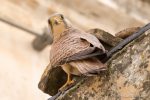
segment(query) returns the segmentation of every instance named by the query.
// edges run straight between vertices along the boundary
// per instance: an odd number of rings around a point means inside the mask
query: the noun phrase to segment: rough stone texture
[[[150,50],[150,33],[146,32],[145,34],[128,45],[122,50],[120,51],[116,54],[109,60],[107,64],[109,68],[107,72],[95,77],[89,77],[83,80],[83,82],[74,86],[74,87],[68,90],[62,94],[56,99],[61,100],[150,100]]]
[[[43,92],[52,96],[56,94],[57,94],[58,91],[60,87],[61,88],[62,85],[64,85],[67,79],[67,75],[60,66],[59,66],[55,68],[52,69],[54,70],[50,70],[51,68],[52,67],[48,65],[45,70],[38,85],[39,89],[43,91]]]

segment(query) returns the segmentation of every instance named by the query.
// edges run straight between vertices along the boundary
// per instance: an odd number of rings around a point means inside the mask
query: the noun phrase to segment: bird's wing
[[[80,34],[78,33],[80,38],[85,40],[95,47],[103,51],[104,52],[105,52],[105,48],[104,47],[97,38],[93,35],[88,33],[83,32]]]
[[[72,66],[75,67],[79,70],[80,74],[81,73],[88,76],[99,74],[100,72],[106,70],[107,68],[105,64],[104,64],[96,58],[92,57],[94,58],[90,58],[85,60],[79,60],[68,63]]]
[[[86,55],[92,53],[97,47],[101,52],[105,52],[105,50],[101,43],[99,41],[96,37],[87,33],[81,32],[83,31],[74,30],[69,32],[71,33],[69,34],[68,34],[64,36],[63,36],[57,41],[52,44],[50,54],[50,61],[52,65],[56,66],[64,63],[69,60],[71,60],[68,58],[77,57],[78,57]]]
[[[104,54],[105,53],[105,49],[98,39],[93,35],[90,35],[92,34],[81,32],[83,33],[79,32],[81,33],[77,32],[76,31],[76,35],[78,35],[78,38],[84,41],[81,42],[85,41],[89,43],[90,44],[91,44],[88,48],[84,50],[74,54],[74,55],[71,56],[67,58],[67,62],[78,60],[86,58],[89,58],[88,55],[90,56],[94,56],[92,55],[96,53],[92,51],[95,51],[96,48],[98,48],[98,52],[95,54]]]
[[[51,45],[50,56],[50,62],[52,66],[55,66],[60,65],[65,62],[66,62],[67,59],[69,59],[69,57],[76,55],[78,55],[79,52],[79,56],[81,54],[87,54],[93,51],[94,50],[93,46],[91,49],[89,48],[90,44],[89,43],[85,41],[81,41],[80,39],[75,36],[71,35],[67,35],[62,37],[57,41],[55,42]],[[85,51],[87,52],[84,52]]]
[[[85,55],[91,54],[95,49],[95,47],[90,47],[84,50],[74,54],[63,60],[65,61],[62,63],[74,61],[82,59],[84,59]]]

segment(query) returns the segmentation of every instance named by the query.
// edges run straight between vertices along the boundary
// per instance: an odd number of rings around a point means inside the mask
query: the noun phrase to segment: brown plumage
[[[72,74],[77,75],[85,74],[83,75],[90,75],[97,74],[99,71],[104,70],[106,69],[105,65],[100,61],[96,58],[94,57],[87,59],[83,60],[79,60],[67,63],[64,63],[71,58],[83,56],[94,52],[96,51],[100,51],[105,54],[105,50],[103,46],[95,36],[91,34],[89,34],[79,29],[74,27],[60,14],[56,14],[52,16],[51,16],[49,20],[49,23],[51,30],[53,34],[54,40],[51,47],[50,54],[50,63],[52,67],[52,68],[57,66],[60,65],[61,65],[63,69],[68,75],[68,79],[67,83],[62,87],[64,87],[72,82],[70,78],[71,73]]]

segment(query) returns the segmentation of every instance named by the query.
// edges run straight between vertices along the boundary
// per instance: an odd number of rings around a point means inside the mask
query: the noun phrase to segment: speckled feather
[[[50,56],[50,60],[51,66],[55,67],[56,66],[60,65],[61,63],[66,61],[70,57],[75,56],[79,56],[88,54],[93,52],[96,48],[102,51],[103,52],[105,52],[105,50],[101,43],[99,41],[96,37],[90,34],[84,32],[78,29],[72,27],[68,29],[67,29],[60,38],[53,42],[52,47],[51,45]],[[78,68],[77,69],[82,73],[86,73],[90,71],[88,70],[93,70],[98,69],[104,67],[104,66],[98,59],[94,58],[97,60],[93,60],[93,58],[90,59],[86,60],[82,60],[69,63],[71,65]],[[92,63],[90,62],[89,61],[89,60],[93,61]],[[93,67],[93,63],[95,63],[94,65]],[[81,63],[82,61],[82,65]]]

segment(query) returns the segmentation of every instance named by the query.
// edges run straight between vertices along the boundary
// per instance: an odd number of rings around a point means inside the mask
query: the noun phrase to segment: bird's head
[[[48,20],[48,24],[51,31],[53,35],[54,39],[60,37],[67,28],[71,25],[67,19],[61,14],[54,14],[51,16],[50,17]]]

